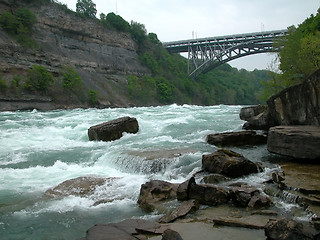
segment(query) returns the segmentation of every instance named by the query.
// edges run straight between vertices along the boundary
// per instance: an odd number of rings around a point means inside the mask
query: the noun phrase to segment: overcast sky
[[[267,31],[285,29],[289,26],[299,24],[312,14],[316,14],[317,10],[320,6],[320,0],[92,0],[96,5],[98,19],[100,13],[106,13],[113,12],[119,14],[128,22],[132,20],[144,24],[148,32],[153,32],[157,34],[160,41],[171,41],[189,39],[195,37],[201,38],[252,32]],[[274,57],[272,54],[259,54],[245,57],[229,62],[232,66],[249,70],[258,69],[266,69]],[[60,0],[60,2],[66,4],[70,9],[75,10],[77,0]]]

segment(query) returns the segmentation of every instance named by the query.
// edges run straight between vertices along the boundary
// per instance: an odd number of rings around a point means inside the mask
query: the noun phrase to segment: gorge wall
[[[131,38],[129,34],[109,30],[100,25],[98,21],[94,19],[82,18],[75,14],[69,13],[56,4],[50,4],[39,7],[27,6],[36,15],[36,22],[33,27],[32,38],[38,43],[38,48],[34,49],[27,49],[22,47],[13,40],[0,28],[0,68],[2,76],[9,79],[16,75],[24,75],[32,65],[42,65],[56,77],[67,64],[73,66],[81,76],[85,86],[89,89],[95,90],[99,92],[99,101],[104,107],[109,106],[114,106],[125,107],[130,105],[130,100],[127,93],[126,75],[140,75],[149,74],[149,70],[140,64],[136,44]],[[45,101],[40,98],[42,108],[47,109],[75,107],[86,107],[85,104],[79,102],[74,95],[61,93],[54,97]],[[0,94],[0,110],[16,110],[15,108],[23,108],[24,103],[30,104],[29,96],[11,97],[4,96]],[[7,0],[0,0],[0,13],[7,11],[12,11]],[[37,102],[37,96],[32,96],[33,102]]]

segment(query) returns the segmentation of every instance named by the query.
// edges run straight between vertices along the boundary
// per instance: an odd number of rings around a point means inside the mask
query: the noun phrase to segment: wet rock
[[[254,131],[240,131],[238,132],[230,132],[213,134],[209,134],[206,139],[208,143],[213,145],[220,146],[236,146],[249,145],[253,145],[266,144],[267,142],[267,136],[263,134],[258,133]]]
[[[138,122],[137,122],[136,118],[127,117],[123,117],[114,120],[96,125],[89,128],[88,131],[89,140],[91,141],[95,140],[100,141],[111,141],[119,139],[122,137],[123,132],[132,133],[137,133],[139,130]]]
[[[244,186],[240,187],[234,187],[230,189],[231,196],[232,202],[236,205],[241,207],[258,208],[267,207],[271,205],[271,201],[267,196],[263,194],[257,189],[253,187],[247,186]]]
[[[183,240],[179,233],[173,230],[169,229],[165,231],[162,235],[162,240]]]
[[[222,174],[229,177],[234,178],[240,177],[246,175],[254,173],[258,173],[260,171],[260,167],[256,164],[242,156],[242,155],[230,150],[221,149],[213,153],[202,156],[202,168],[206,171],[211,173],[215,173]]]
[[[320,127],[314,126],[278,126],[269,129],[268,140],[267,147],[270,152],[287,156],[300,159],[316,159],[320,158]]]
[[[245,107],[240,110],[240,112],[239,116],[241,120],[243,120],[247,121],[258,115],[263,112],[266,111],[266,106],[258,105],[255,106]]]
[[[264,130],[266,131],[271,127],[275,126],[276,124],[272,118],[268,110],[267,110],[255,116],[249,120],[243,125],[243,129],[248,130]]]
[[[188,194],[188,198],[197,200],[200,204],[215,206],[220,204],[227,203],[230,199],[230,195],[228,189],[221,187],[210,185],[200,184],[196,184],[194,180],[190,182]]]
[[[221,174],[212,174],[210,175],[204,176],[202,180],[200,181],[206,184],[216,184],[221,182],[225,182],[230,180],[232,179]]]
[[[110,181],[114,180],[111,177],[110,179],[98,177],[88,176],[83,176],[85,177],[80,177],[73,179],[67,180],[63,182],[57,186],[53,188],[49,189],[45,192],[45,195],[51,197],[63,197],[71,195],[79,196],[83,196],[92,194],[98,186],[104,185],[108,179]]]
[[[151,221],[139,219],[129,219],[118,223],[104,224],[98,224],[94,226],[87,230],[85,240],[103,240],[107,239],[120,240],[128,240],[147,239],[147,237],[143,235],[147,233],[152,234],[156,234],[160,235],[164,233],[168,228],[167,226]]]
[[[173,184],[165,181],[157,180],[153,180],[141,185],[140,194],[138,199],[138,203],[141,208],[148,212],[154,211],[158,203],[163,201],[172,200],[177,198],[177,190],[179,185],[177,184]]]
[[[169,223],[174,221],[179,218],[184,216],[191,212],[196,211],[198,208],[199,210],[199,205],[197,201],[195,200],[190,200],[184,202],[172,211],[159,219],[159,223]]]
[[[218,225],[234,227],[248,228],[253,229],[263,229],[264,227],[264,225],[259,223],[247,223],[243,221],[229,218],[225,217],[226,218],[220,217],[216,218],[213,218],[212,220],[214,224],[214,225]]]
[[[189,191],[191,184],[195,184],[195,180],[194,177],[193,177],[188,180],[180,184],[177,189],[177,199],[180,201],[188,200],[189,198]]]
[[[303,240],[320,239],[319,236],[320,237],[318,233],[315,229],[308,225],[304,223],[299,222],[289,219],[272,219],[266,224],[265,229],[265,235],[271,240]]]
[[[230,198],[229,194],[229,190],[226,188],[211,185],[203,184],[197,184],[194,177],[190,178],[190,179],[179,185],[177,192],[177,199],[180,200],[186,200],[193,199],[197,200],[200,204],[209,205],[213,205],[213,206],[228,202]]]

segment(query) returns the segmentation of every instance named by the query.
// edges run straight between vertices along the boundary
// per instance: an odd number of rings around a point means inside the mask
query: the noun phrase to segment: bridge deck
[[[284,29],[285,30],[280,30],[260,32],[249,33],[230,35],[213,37],[181,40],[177,41],[165,42],[162,43],[163,45],[168,51],[177,53],[180,52],[188,52],[188,47],[198,45],[198,46],[210,44],[211,46],[223,44],[228,44],[232,45],[237,44],[244,42],[249,42],[250,40],[259,41],[260,38],[263,43],[268,41],[271,42],[275,37],[284,36],[288,30]]]

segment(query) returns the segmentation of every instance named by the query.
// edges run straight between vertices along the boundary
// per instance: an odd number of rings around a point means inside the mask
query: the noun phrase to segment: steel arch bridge
[[[191,77],[195,78],[201,74],[209,71],[222,64],[238,58],[250,55],[275,51],[272,45],[274,39],[283,36],[287,33],[287,30],[279,30],[275,31],[271,31],[250,33],[233,35],[222,36],[206,38],[184,40],[180,41],[164,42],[163,45],[170,53],[188,53],[188,72]]]

